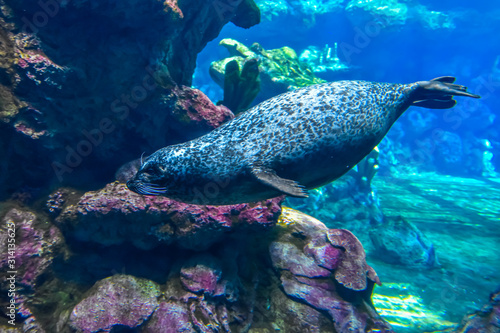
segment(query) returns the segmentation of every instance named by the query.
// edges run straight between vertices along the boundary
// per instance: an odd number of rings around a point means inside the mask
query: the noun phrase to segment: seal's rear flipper
[[[452,96],[460,96],[476,98],[480,98],[480,96],[467,92],[467,87],[455,84],[453,84],[456,78],[448,76],[441,77],[428,81],[423,81],[417,82],[417,88],[413,97],[412,105],[415,106],[436,109],[445,109],[453,107],[456,103]]]
[[[302,185],[300,185],[295,181],[279,177],[274,170],[261,166],[253,165],[251,168],[252,175],[258,180],[264,184],[269,186],[285,194],[295,197],[305,198],[308,197],[307,191],[305,189]]]

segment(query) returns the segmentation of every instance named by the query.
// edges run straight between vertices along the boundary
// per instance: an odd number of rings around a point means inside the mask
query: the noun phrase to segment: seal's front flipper
[[[444,76],[446,77],[441,77],[428,81],[423,81],[417,82],[417,88],[413,96],[413,100],[411,105],[435,109],[445,109],[453,107],[456,103],[452,96],[460,96],[476,98],[480,98],[480,96],[467,92],[467,87],[460,85],[454,84],[455,79],[454,77]]]
[[[308,197],[307,192],[303,186],[292,180],[282,178],[277,175],[275,171],[269,168],[255,165],[251,167],[251,172],[254,177],[264,184],[269,186],[285,194],[295,197],[305,198]]]

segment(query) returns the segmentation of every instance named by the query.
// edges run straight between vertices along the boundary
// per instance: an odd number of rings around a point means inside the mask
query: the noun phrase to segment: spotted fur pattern
[[[403,85],[360,81],[339,81],[308,87],[285,93],[265,101],[204,136],[189,142],[163,148],[148,157],[135,179],[140,182],[152,184],[165,188],[165,196],[182,201],[209,204],[229,204],[254,201],[281,195],[277,191],[257,181],[250,173],[252,165],[258,165],[275,170],[280,177],[294,180],[308,188],[321,186],[341,176],[368,154],[381,140],[395,121],[409,106],[411,92],[415,90],[416,84]]]

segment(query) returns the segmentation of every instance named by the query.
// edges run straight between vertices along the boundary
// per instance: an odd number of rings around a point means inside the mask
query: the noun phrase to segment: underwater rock
[[[447,14],[429,9],[417,2],[410,2],[394,0],[352,0],[345,6],[346,15],[355,27],[361,27],[363,26],[368,27],[369,25],[378,26],[376,29],[391,27],[401,28],[411,21],[417,22],[427,29],[433,30],[440,29],[451,29],[455,28],[452,18]]]
[[[371,294],[375,283],[381,282],[372,268],[366,264],[364,250],[361,244],[354,235],[348,231],[340,229],[327,229],[324,224],[313,218],[292,209],[284,208],[278,225],[279,231],[277,239],[270,244],[270,252],[274,267],[279,272],[284,291],[290,297],[301,301],[317,310],[326,312],[333,321],[336,332],[366,332],[369,324],[370,329],[378,329],[382,332],[392,332],[391,328],[376,312],[371,302]]]
[[[0,245],[5,249],[10,248],[8,240],[13,235],[16,241],[12,251],[13,257],[6,251],[2,253],[0,264],[1,270],[13,270],[17,271],[17,282],[26,287],[33,288],[36,279],[51,263],[55,252],[59,251],[62,241],[61,234],[57,228],[40,220],[33,212],[23,210],[16,208],[11,208],[2,219],[2,229],[5,231],[0,234]],[[8,259],[13,259],[12,267]]]
[[[205,206],[184,204],[161,196],[141,196],[129,190],[125,185],[115,182],[98,191],[87,192],[80,198],[78,202],[65,208],[56,220],[66,237],[74,238],[80,241],[93,242],[105,245],[114,245],[129,242],[142,249],[151,249],[160,244],[175,244],[180,247],[202,251],[217,242],[225,238],[227,233],[233,233],[237,230],[262,231],[274,226],[280,213],[282,197],[271,199],[258,204],[242,204],[230,206]]]
[[[75,306],[71,314],[70,319],[71,326],[79,332],[89,332],[108,331],[117,326],[132,328],[139,326],[148,318],[159,305],[157,300],[161,293],[158,285],[151,281],[126,275],[116,275],[97,282],[88,292],[88,296]]]
[[[332,246],[341,250],[342,255],[338,266],[335,270],[335,280],[347,288],[358,291],[367,289],[367,279],[380,285],[380,281],[375,271],[366,262],[366,255],[363,247],[359,240],[349,231],[344,229],[332,229],[327,232],[327,237]]]
[[[219,284],[222,272],[221,269],[221,264],[212,256],[206,255],[204,256],[200,256],[193,258],[192,262],[183,266],[180,273],[182,285],[188,290],[194,293],[205,293],[211,296],[219,296],[224,294],[223,286]]]
[[[230,52],[230,57],[217,61],[211,63],[210,70],[210,76],[220,87],[225,88],[225,73],[227,64],[233,61],[237,62],[240,68],[243,68],[245,63],[251,59],[259,59],[259,67],[261,82],[261,89],[254,103],[256,103],[284,92],[298,88],[320,83],[324,83],[325,81],[315,76],[313,72],[306,63],[300,61],[297,55],[293,49],[287,46],[278,49],[268,50],[264,50],[258,43],[254,43],[250,48],[235,40],[227,38],[222,40],[219,44],[225,47]]]
[[[330,228],[341,228],[349,230],[357,235],[367,251],[371,252],[372,244],[368,234],[371,228],[383,223],[384,217],[378,199],[377,193],[375,189],[371,187],[371,177],[375,175],[378,169],[376,166],[378,161],[377,153],[375,152],[359,163],[357,171],[353,169],[347,174],[327,185],[314,190],[309,191],[309,198],[301,199],[287,197],[284,204],[295,209],[297,209],[322,221]],[[365,164],[363,165],[359,168],[360,164]]]
[[[37,309],[51,309],[40,322],[32,315],[28,301],[19,304],[19,323],[38,332],[66,332],[70,329],[80,332],[117,331],[121,329],[153,333],[170,331],[229,332],[245,332],[253,328],[271,331],[333,333],[350,329],[356,332],[364,332],[369,326],[382,332],[392,332],[389,325],[380,318],[371,305],[371,293],[377,278],[366,263],[362,246],[352,234],[344,230],[329,230],[324,224],[304,214],[284,208],[278,227],[276,223],[281,198],[267,201],[269,207],[258,205],[241,205],[222,207],[195,207],[173,202],[165,197],[143,197],[130,192],[126,193],[123,185],[115,182],[100,191],[87,193],[75,204],[73,198],[67,199],[58,218],[73,255],[94,256],[92,260],[72,262],[61,249],[51,255],[59,257],[50,272],[35,285],[36,277],[30,277]],[[112,255],[114,248],[126,252],[127,243],[115,248],[104,242],[105,234],[113,243],[123,231],[122,241],[144,237],[141,228],[145,224],[153,236],[161,226],[174,233],[175,240],[153,252],[132,248],[127,262],[122,262],[128,267],[138,265],[143,261],[157,264],[147,269],[138,270],[140,277],[122,273],[102,279],[97,278],[90,284],[80,274],[89,275],[103,267],[112,267],[117,257]],[[181,229],[188,233],[196,232],[186,226],[188,220],[193,225],[206,226],[209,231],[186,246]],[[72,241],[86,232],[98,235],[99,246],[84,243],[97,241],[90,237]],[[216,233],[219,222],[230,228],[230,232]],[[61,295],[53,297],[43,297],[54,292],[54,287]],[[82,267],[75,272],[70,272],[78,262]],[[346,283],[349,272],[353,272],[352,281]],[[166,268],[162,267],[165,260],[169,261]],[[335,272],[343,272],[342,278]],[[13,210],[10,215],[20,214]]]
[[[43,221],[32,212],[18,208],[11,208],[2,218],[2,231],[0,235],[0,245],[4,250],[0,258],[0,269],[5,277],[0,284],[2,292],[5,296],[14,284],[14,296],[16,307],[12,313],[31,322],[35,328],[37,324],[30,309],[31,299],[37,287],[37,280],[47,269],[53,261],[55,255],[61,252],[63,240],[60,232],[56,227]],[[16,278],[7,280],[11,273]],[[7,308],[7,304],[1,303],[3,308]],[[9,240],[15,239],[14,243]]]
[[[439,265],[436,253],[433,245],[416,226],[400,217],[398,218],[386,218],[384,223],[376,227],[370,231],[370,237],[374,245],[373,255],[386,262],[416,268],[432,268]]]
[[[161,302],[142,331],[144,333],[176,332],[193,332],[195,331],[190,319],[190,313],[187,307],[171,301],[167,302]]]
[[[49,195],[48,199],[45,205],[45,208],[48,213],[55,218],[60,214],[65,207],[77,202],[83,193],[70,188],[61,188]]]
[[[261,16],[260,11],[254,0],[240,0],[236,2],[238,4],[233,18],[231,20],[236,26],[241,27],[246,29],[251,27],[260,23]],[[218,6],[215,3],[214,6]]]
[[[475,313],[467,315],[463,318],[461,324],[457,329],[445,331],[451,333],[487,333],[500,331],[500,289],[499,289],[490,295],[489,304],[484,305],[482,309],[475,312]]]
[[[195,133],[202,133],[207,132],[234,118],[234,116],[230,109],[223,105],[216,106],[212,102],[204,93],[197,89],[193,89],[188,87],[180,86],[172,89],[166,99],[168,104],[168,108],[172,110],[172,114],[178,121],[180,125],[188,125],[178,131],[186,130],[190,130]]]
[[[22,0],[18,1],[0,1],[0,141],[0,153],[7,158],[1,162],[0,197],[4,198],[23,185],[39,187],[58,181],[67,185],[100,186],[110,180],[120,165],[138,157],[141,152],[192,138],[212,129],[232,116],[228,110],[214,105],[198,91],[189,89],[196,64],[197,55],[211,39],[216,38],[223,26],[230,21],[246,28],[259,22],[259,12],[252,0],[236,1],[219,0],[214,2],[134,0],[125,2],[106,1],[35,1]],[[195,98],[192,104],[182,100]],[[168,108],[175,105],[175,114]]]

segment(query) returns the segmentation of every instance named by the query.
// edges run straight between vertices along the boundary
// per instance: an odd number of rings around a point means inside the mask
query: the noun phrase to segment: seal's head
[[[154,156],[151,156],[146,159],[134,177],[127,182],[127,187],[132,191],[144,195],[164,195],[168,192],[167,187],[166,170],[155,160]]]

